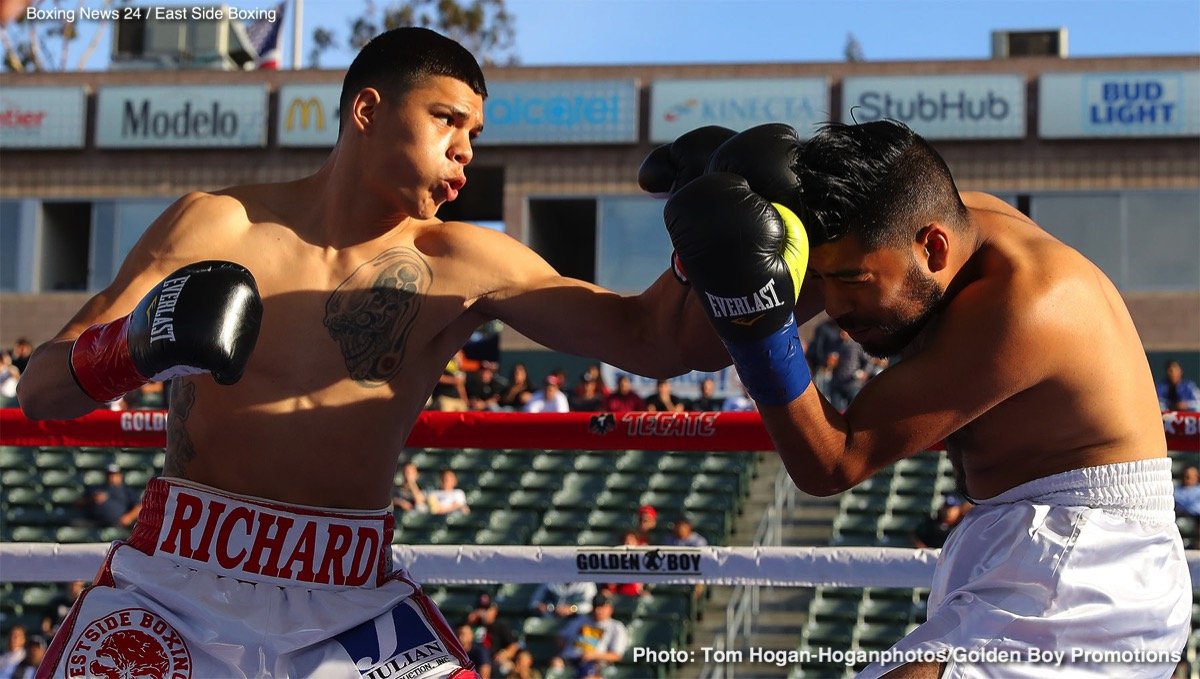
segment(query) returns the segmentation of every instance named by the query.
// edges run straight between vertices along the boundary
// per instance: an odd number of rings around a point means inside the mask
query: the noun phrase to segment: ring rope
[[[393,545],[393,565],[407,569],[417,581],[432,584],[494,584],[586,581],[606,583],[631,582],[668,584],[759,585],[789,587],[838,587],[929,588],[939,550],[886,547],[706,547],[702,548],[434,545]],[[110,545],[106,543],[70,544],[0,543],[0,582],[64,582],[93,579]],[[1186,552],[1193,582],[1200,583],[1200,549]]]
[[[756,412],[620,413],[515,413],[422,411],[405,445],[423,448],[522,448],[600,450],[742,451],[771,450],[775,448]],[[89,446],[164,447],[167,417],[166,410],[99,411],[68,421],[29,421],[18,408],[0,409],[0,445],[33,446]],[[1163,412],[1164,431],[1170,451],[1200,451],[1200,412]]]

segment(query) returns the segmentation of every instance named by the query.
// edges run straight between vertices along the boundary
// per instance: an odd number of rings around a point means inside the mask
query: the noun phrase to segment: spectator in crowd
[[[936,516],[926,518],[918,525],[911,535],[913,546],[917,548],[929,548],[938,549],[942,548],[951,532],[961,521],[969,507],[956,496],[950,495],[945,498],[942,506],[938,511]]]
[[[125,485],[123,472],[120,466],[111,463],[106,469],[106,485],[87,490],[81,500],[86,518],[93,525],[99,527],[131,527],[136,520],[141,510],[141,503],[138,491]]]
[[[812,380],[815,387],[828,399],[832,398],[831,384],[840,359],[840,354],[835,351],[831,351],[824,354],[824,363],[816,368],[812,374]]]
[[[588,381],[585,380],[578,385],[569,398],[569,403],[571,411],[584,412],[592,412],[601,411],[603,404],[603,397],[599,392],[598,382],[594,380]]]
[[[429,509],[426,495],[419,485],[419,470],[413,462],[409,461],[403,464],[401,469],[403,481],[393,487],[392,498],[394,511],[405,513],[412,511],[425,512]]]
[[[7,351],[0,351],[0,397],[7,399],[16,399],[16,388],[21,374],[19,369],[14,365],[12,357]]]
[[[426,494],[430,513],[442,515],[449,514],[454,512],[469,513],[465,492],[457,486],[457,475],[452,469],[442,469],[440,476],[440,489],[430,491]]]
[[[608,595],[600,594],[594,600],[591,614],[578,617],[564,629],[559,638],[563,650],[562,658],[576,670],[576,677],[590,679],[599,676],[605,667],[621,660],[629,644],[629,635],[625,625],[613,617],[613,601]]]
[[[708,412],[716,412],[723,410],[724,398],[715,397],[715,381],[711,378],[705,378],[700,385],[700,397],[693,402],[691,409],[695,411]]]
[[[553,373],[546,377],[543,388],[534,394],[525,406],[524,411],[532,413],[562,413],[571,411],[568,399],[561,387],[561,378]]]
[[[527,368],[523,363],[516,363],[511,368],[507,386],[502,395],[499,402],[502,408],[514,410],[522,410],[527,402],[531,399],[534,390],[529,379]]]
[[[11,679],[36,679],[38,669],[45,655],[47,644],[46,638],[36,634],[28,637],[25,646],[25,657],[14,669]]]
[[[723,411],[728,412],[752,412],[757,411],[757,405],[755,401],[750,399],[744,387],[742,387],[740,394],[725,399],[723,406]]]
[[[53,620],[53,624],[56,625],[65,619],[71,608],[81,595],[86,588],[86,582],[82,580],[75,580],[69,584],[66,592],[58,596],[49,606],[47,613]],[[43,633],[47,633],[46,629],[42,629]],[[48,633],[52,636],[52,632]]]
[[[581,374],[579,383],[575,386],[574,393],[577,395],[582,395],[584,386],[589,383],[594,383],[596,393],[602,398],[608,396],[611,391],[604,381],[600,364],[594,363],[587,366]]]
[[[467,622],[473,629],[475,643],[485,649],[491,657],[492,676],[504,677],[510,671],[515,661],[516,654],[520,649],[520,642],[505,622],[498,619],[499,607],[489,594],[483,592],[480,596],[475,609],[468,614]]]
[[[27,632],[24,626],[16,625],[9,630],[8,639],[8,646],[5,652],[0,655],[0,679],[11,679],[16,668],[25,658],[26,654]]]
[[[12,362],[19,372],[24,373],[34,348],[31,342],[25,337],[21,337],[16,340],[11,351]]]
[[[645,592],[645,587],[643,583],[609,583],[605,585],[601,594],[609,594],[632,597],[640,596]],[[626,531],[620,535],[620,544],[624,546],[643,546],[647,544],[637,531]]]
[[[647,404],[639,395],[632,390],[632,382],[629,376],[623,375],[618,378],[616,390],[604,399],[603,410],[616,413],[645,410]]]
[[[812,337],[807,346],[805,355],[811,371],[815,374],[821,367],[826,365],[829,354],[838,351],[837,346],[840,342],[840,328],[833,319],[827,319],[816,328]]]
[[[562,583],[541,584],[530,598],[530,611],[535,615],[565,619],[573,617],[578,614],[586,614],[591,612],[591,603],[598,591],[596,584],[592,582],[570,582]]]
[[[512,669],[505,677],[505,679],[543,679],[542,673],[534,667],[534,660],[533,655],[529,650],[521,649],[516,655],[514,664]]]
[[[500,409],[500,399],[507,385],[503,379],[496,374],[498,366],[494,361],[481,361],[479,370],[467,376],[466,387],[469,409],[477,411],[495,411]]]
[[[489,679],[492,675],[491,656],[482,645],[476,643],[474,628],[469,624],[462,624],[456,629],[458,641],[475,667],[480,679]]]
[[[868,356],[862,346],[851,339],[846,331],[840,329],[837,338],[832,345],[832,352],[838,355],[837,363],[832,369],[832,374],[828,382],[827,398],[834,407],[841,411],[846,409],[865,383],[866,379],[866,371],[869,364]]]
[[[674,523],[672,529],[672,535],[666,541],[667,545],[682,547],[703,547],[708,545],[707,540],[701,535],[694,531],[694,527],[692,521],[687,516],[680,516]]]
[[[657,527],[657,512],[656,508],[650,505],[642,505],[638,510],[636,528],[634,532],[638,540],[637,544],[645,545],[650,544],[653,538],[652,533]]]
[[[1183,516],[1200,517],[1200,470],[1195,466],[1188,466],[1182,473],[1179,485],[1174,489],[1175,508],[1177,515]]]
[[[1165,364],[1165,381],[1158,385],[1158,393],[1161,410],[1174,410],[1193,411],[1200,410],[1200,389],[1194,381],[1184,379],[1181,363],[1172,359]]]
[[[432,409],[442,411],[459,412],[467,410],[466,376],[461,367],[464,355],[461,349],[446,365],[433,390],[431,398]]]
[[[646,404],[647,410],[653,412],[684,412],[686,409],[684,402],[672,395],[670,382],[668,380],[660,379],[656,381],[656,393],[647,399]]]

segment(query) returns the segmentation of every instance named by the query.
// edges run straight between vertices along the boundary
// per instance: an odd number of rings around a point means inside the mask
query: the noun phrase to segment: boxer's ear
[[[937,273],[948,265],[951,244],[949,236],[944,226],[935,221],[919,230],[914,241],[914,252],[919,262],[924,262],[930,273]]]

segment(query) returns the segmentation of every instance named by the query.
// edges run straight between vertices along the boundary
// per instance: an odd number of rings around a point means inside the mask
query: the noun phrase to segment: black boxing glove
[[[706,172],[729,172],[744,177],[753,191],[771,202],[784,205],[797,213],[800,191],[796,169],[801,142],[795,129],[788,125],[779,123],[770,123],[748,129],[728,139],[712,153],[706,166]]]
[[[667,197],[703,173],[711,155],[717,148],[736,134],[733,130],[718,126],[705,126],[685,133],[672,142],[658,147],[649,154],[640,166],[638,173],[638,183],[643,190],[658,197]]]
[[[674,248],[689,276],[690,282],[718,335],[726,345],[748,393],[762,405],[786,405],[804,392],[812,381],[794,320],[794,310],[806,269],[808,257],[808,240],[799,218],[787,207],[770,201],[752,190],[745,178],[729,173],[720,172],[703,175],[675,193],[667,202],[664,215]]]
[[[690,131],[678,137],[675,141],[658,147],[649,154],[639,168],[638,183],[643,190],[657,197],[667,197],[704,173],[711,155],[716,149],[736,135],[735,131],[719,126],[705,126]],[[681,284],[688,285],[688,278],[674,251],[671,256],[671,272]]]
[[[233,384],[240,379],[258,336],[262,313],[262,303],[254,278],[246,268],[227,261],[204,261],[185,266],[169,276],[147,294],[130,315],[112,322],[90,326],[73,343],[70,356],[70,366],[73,377],[85,394],[99,402],[108,402],[149,381],[162,381],[178,376],[210,372],[219,384]]]

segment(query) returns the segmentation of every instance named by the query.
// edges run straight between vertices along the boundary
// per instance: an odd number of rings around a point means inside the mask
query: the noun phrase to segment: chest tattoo
[[[410,248],[392,248],[360,266],[334,291],[326,302],[324,324],[331,336],[338,344],[350,376],[362,386],[373,387],[382,386],[398,373],[402,365],[408,339],[423,300],[432,280],[432,270],[416,251]]]

